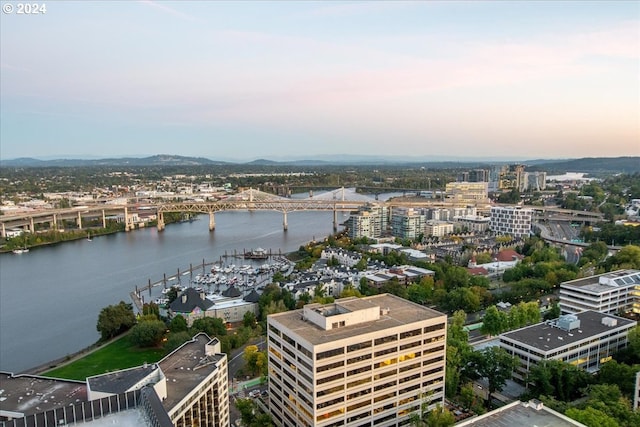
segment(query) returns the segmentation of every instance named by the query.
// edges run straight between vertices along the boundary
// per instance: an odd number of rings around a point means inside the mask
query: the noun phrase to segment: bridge
[[[283,230],[288,228],[287,217],[288,213],[298,211],[333,211],[333,226],[336,231],[338,227],[338,212],[350,212],[372,203],[392,208],[396,207],[431,208],[446,208],[467,206],[469,204],[439,199],[405,198],[401,197],[381,202],[372,197],[356,193],[354,189],[341,188],[313,196],[298,199],[279,196],[253,189],[248,189],[223,199],[209,202],[181,201],[152,203],[144,205],[137,203],[130,203],[123,205],[100,204],[66,209],[38,210],[12,215],[0,216],[1,237],[6,237],[6,229],[19,228],[35,232],[35,224],[48,223],[51,229],[58,229],[58,221],[67,220],[75,221],[78,229],[82,229],[83,218],[100,218],[105,228],[108,216],[114,215],[124,222],[126,231],[135,230],[134,211],[148,211],[155,212],[157,216],[157,230],[162,231],[165,227],[164,214],[170,212],[181,212],[209,214],[209,231],[215,230],[215,212],[241,210],[255,211],[264,210],[281,212],[283,216]],[[604,216],[599,213],[569,210],[551,207],[523,206],[532,209],[540,218],[569,219],[581,221],[600,221]],[[478,212],[488,212],[490,205],[477,206]]]

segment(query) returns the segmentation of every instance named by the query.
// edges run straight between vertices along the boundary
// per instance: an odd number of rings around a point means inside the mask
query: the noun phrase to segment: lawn
[[[45,376],[59,378],[71,379],[84,381],[87,377],[117,370],[143,365],[145,362],[152,363],[159,361],[165,354],[163,348],[147,348],[141,349],[131,342],[128,334],[104,346],[82,358],[67,365],[53,369],[41,375]]]

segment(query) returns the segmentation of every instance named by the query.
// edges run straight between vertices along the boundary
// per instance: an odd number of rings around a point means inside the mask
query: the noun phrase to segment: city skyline
[[[188,2],[152,1],[124,2],[61,2],[44,2],[45,13],[25,14],[3,8],[0,29],[0,158],[139,157],[161,153],[229,160],[288,157],[300,159],[339,154],[349,155],[462,157],[563,158],[631,156],[639,154],[640,113],[638,73],[640,5],[636,2]]]

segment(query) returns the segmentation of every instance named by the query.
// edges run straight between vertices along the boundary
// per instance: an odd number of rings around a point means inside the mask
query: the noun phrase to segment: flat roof
[[[561,284],[561,288],[578,288],[582,291],[588,291],[592,293],[608,293],[622,288],[640,285],[640,270],[626,269],[628,270],[619,270],[565,282]],[[616,286],[601,284],[599,283],[600,278],[606,278],[614,282]]]
[[[91,390],[99,392],[118,394],[124,393],[148,376],[157,369],[157,364],[147,364],[149,365],[126,369],[104,374],[88,377],[87,381]]]
[[[161,360],[158,364],[165,375],[167,382],[167,397],[163,402],[163,406],[168,412],[198,385],[217,369],[217,363],[226,355],[222,354],[218,354],[211,356],[206,356],[205,351],[205,346],[211,339],[205,334],[202,333],[195,336],[193,340],[189,341]]]
[[[94,420],[82,422],[83,421],[78,422],[72,425],[98,427],[111,427],[115,425],[125,427],[152,427],[150,420],[148,420],[144,412],[139,408],[130,409],[110,414]]]
[[[0,372],[0,411],[8,411],[30,415],[69,405],[87,400],[87,387],[85,382],[49,378],[30,375],[15,375],[5,372]]]
[[[339,299],[329,305],[338,304],[351,312],[374,307],[388,309],[387,314],[381,314],[378,320],[356,324],[349,326],[327,330],[321,328],[312,322],[302,319],[302,309],[269,315],[269,319],[276,321],[300,336],[314,346],[349,338],[359,335],[373,333],[421,321],[440,318],[446,323],[446,315],[435,310],[420,305],[390,294],[382,294],[361,298],[351,298]]]
[[[548,427],[586,427],[585,425],[569,418],[557,412],[545,407],[541,403],[538,405],[527,402],[517,401],[475,418],[469,419],[455,425],[458,427],[468,426],[481,427],[506,427],[525,426]]]
[[[578,342],[589,338],[598,335],[627,326],[636,324],[637,322],[628,319],[591,310],[574,314],[580,321],[580,326],[570,331],[563,330],[554,325],[550,322],[544,322],[501,334],[500,338],[506,338],[517,341],[540,350],[546,352]],[[601,320],[605,318],[614,318],[617,322],[616,326],[611,327],[603,324]]]

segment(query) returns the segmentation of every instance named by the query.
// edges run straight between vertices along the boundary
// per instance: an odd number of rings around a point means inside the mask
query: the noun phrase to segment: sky
[[[634,1],[440,1],[279,1],[39,1],[47,7],[38,14],[18,14],[18,1],[0,1],[0,158],[97,158],[169,154],[204,157],[215,160],[306,159],[329,155],[356,155],[467,158],[566,158],[640,155],[640,2]]]

